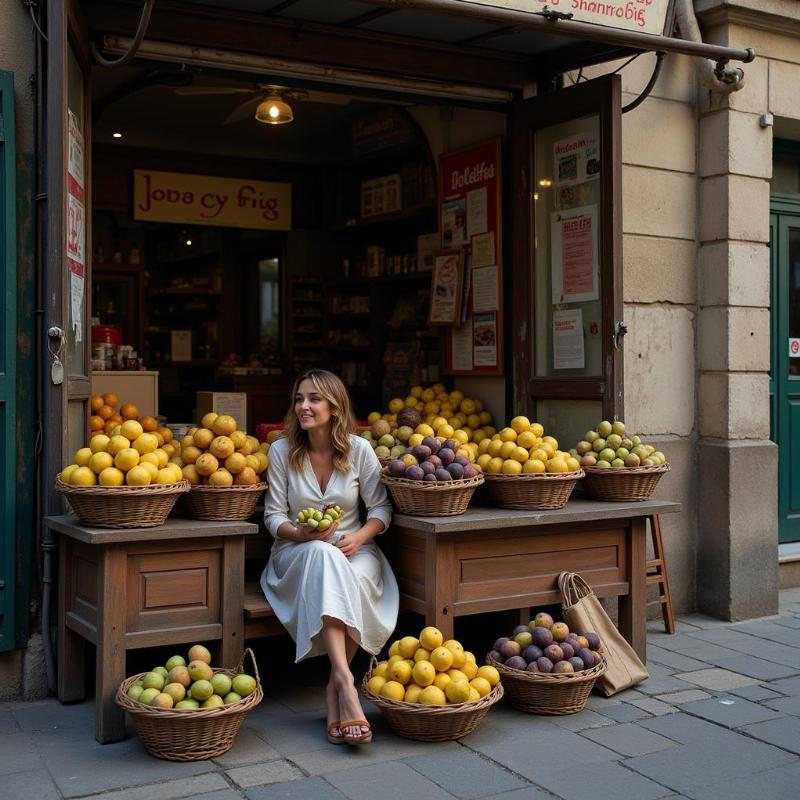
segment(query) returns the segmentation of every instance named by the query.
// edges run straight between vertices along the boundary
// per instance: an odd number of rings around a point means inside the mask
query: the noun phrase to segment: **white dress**
[[[399,589],[387,560],[375,542],[364,544],[350,560],[332,543],[344,534],[357,532],[362,526],[359,517],[359,497],[364,501],[368,519],[379,519],[387,531],[391,518],[391,508],[385,488],[380,482],[380,464],[370,444],[361,437],[351,435],[351,468],[345,473],[335,469],[323,494],[307,455],[301,472],[290,467],[288,460],[289,448],[287,439],[279,439],[271,447],[265,510],[265,524],[275,540],[260,582],[267,600],[296,643],[296,661],[325,652],[320,634],[324,615],[344,621],[351,637],[364,649],[373,654],[378,653],[394,630],[399,608]],[[331,541],[296,542],[277,537],[277,529],[285,522],[294,522],[299,512],[308,507],[321,508],[324,503],[338,504],[345,512]]]

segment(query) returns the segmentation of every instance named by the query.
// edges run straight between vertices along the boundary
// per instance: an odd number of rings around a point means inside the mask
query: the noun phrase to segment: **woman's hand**
[[[345,534],[340,537],[336,545],[348,559],[356,554],[365,541],[365,540],[359,531],[358,533]]]
[[[334,534],[338,526],[338,521],[332,523],[329,527],[323,530],[312,528],[306,524],[296,526],[297,537],[297,541],[301,542],[305,542],[321,540],[326,540]]]

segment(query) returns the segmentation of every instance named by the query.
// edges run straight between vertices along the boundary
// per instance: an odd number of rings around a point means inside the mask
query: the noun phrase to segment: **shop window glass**
[[[532,344],[534,369],[536,377],[589,377],[602,375],[602,291],[600,261],[601,190],[600,139],[599,115],[593,114],[536,130],[533,142],[534,181],[532,186],[533,198],[534,261],[533,304],[535,311],[535,333]]]
[[[566,451],[574,447],[577,442],[583,439],[586,432],[596,427],[603,417],[601,401],[589,400],[585,401],[577,400],[556,399],[550,400],[540,399],[535,402],[535,419],[543,425],[546,433],[554,436],[558,439],[560,448]]]

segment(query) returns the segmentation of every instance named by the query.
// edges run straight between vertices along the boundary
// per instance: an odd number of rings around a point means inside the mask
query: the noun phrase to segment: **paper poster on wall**
[[[475,314],[473,318],[473,358],[475,366],[491,367],[497,365],[498,341],[497,317],[495,312],[484,314]]]
[[[69,274],[70,280],[70,301],[72,330],[76,342],[81,342],[83,338],[83,316],[82,311],[84,298],[85,278],[81,275],[77,275],[74,271],[70,270]]]
[[[554,369],[583,369],[585,365],[582,309],[553,310],[553,363]]]
[[[485,233],[487,231],[488,221],[487,188],[484,186],[477,189],[467,192],[467,236],[471,237]]]
[[[478,268],[473,268],[471,272],[472,276],[473,309],[476,314],[498,310],[499,306],[497,265]]]
[[[557,185],[582,183],[586,181],[599,179],[600,170],[600,158],[599,141],[596,135],[582,132],[560,140],[554,143],[553,147],[554,165],[554,180]]]
[[[556,304],[568,302],[586,302],[599,298],[599,284],[597,226],[597,206],[593,205],[565,211],[551,213],[551,222],[552,302]]]
[[[789,358],[800,358],[800,338],[793,338],[789,338]]]
[[[461,320],[461,309],[463,274],[463,250],[439,251],[434,258],[434,266],[431,282],[430,305],[428,322],[432,325],[458,325]]]
[[[475,268],[496,265],[495,250],[495,238],[494,231],[489,231],[484,234],[473,236],[471,249],[472,253],[472,267]]]
[[[462,197],[444,201],[442,208],[442,247],[450,247],[463,245],[468,242],[466,223],[466,200]]]
[[[464,324],[452,330],[452,369],[468,371],[473,368],[473,331],[472,316]]]

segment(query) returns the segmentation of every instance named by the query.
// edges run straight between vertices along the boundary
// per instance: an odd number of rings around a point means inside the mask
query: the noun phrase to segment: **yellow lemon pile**
[[[539,422],[532,422],[525,416],[515,416],[507,426],[479,443],[477,462],[486,473],[512,475],[546,473],[565,473],[580,470],[580,464],[573,454],[559,450],[558,442],[554,437],[544,435],[544,428]]]
[[[173,461],[181,467],[183,477],[193,485],[204,485],[220,487],[256,485],[269,466],[268,443],[260,444],[255,437],[237,429],[237,422],[233,416],[209,412],[203,416],[199,426],[190,429],[180,442],[180,452]]]
[[[426,436],[436,437],[441,443],[448,439],[454,439],[459,445],[456,455],[463,455],[474,463],[479,455],[478,448],[479,443],[495,434],[497,429],[492,426],[492,417],[480,400],[469,398],[458,388],[448,393],[443,384],[437,383],[427,387],[416,385],[411,388],[406,398],[396,397],[390,400],[387,413],[373,411],[367,418],[371,428],[362,435],[370,441],[380,458],[399,457],[406,449],[420,445]]]
[[[440,630],[431,626],[423,629],[418,637],[406,636],[393,642],[389,650],[388,660],[378,662],[367,685],[372,692],[388,699],[426,705],[444,705],[476,701],[488,694],[500,679],[498,671],[492,666],[477,667],[474,654],[465,650],[457,640],[444,640]]]
[[[59,476],[64,483],[81,486],[101,485],[107,487],[128,486],[144,486],[152,484],[170,484],[183,480],[182,470],[173,460],[178,449],[171,441],[172,434],[169,430],[146,432],[139,420],[127,419],[110,430],[110,434],[96,432],[91,438],[88,446],[80,449],[75,453],[74,462],[63,469]]]

